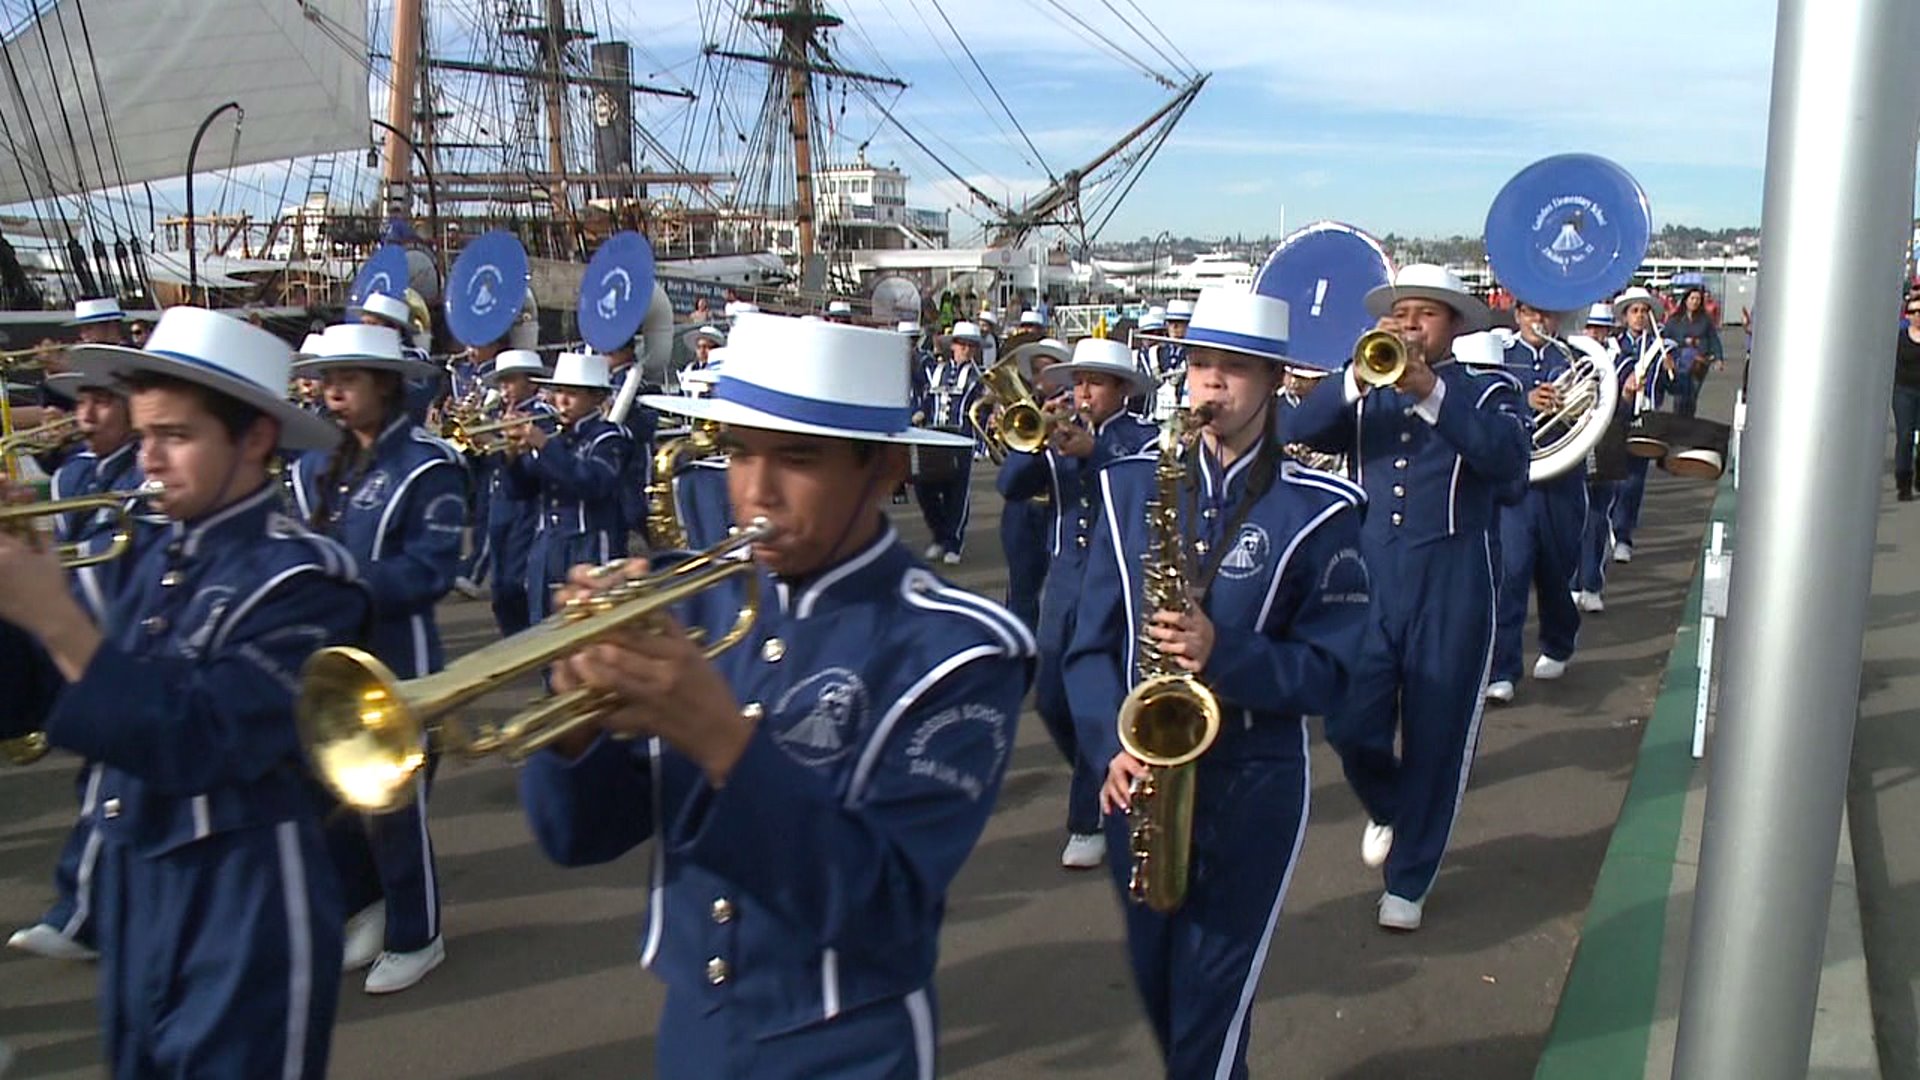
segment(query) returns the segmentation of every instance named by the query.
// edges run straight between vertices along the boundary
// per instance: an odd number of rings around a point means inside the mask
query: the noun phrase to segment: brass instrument
[[[647,518],[647,535],[656,549],[683,550],[689,546],[689,539],[674,502],[672,482],[681,465],[687,460],[713,453],[718,447],[718,423],[697,420],[688,435],[662,443],[654,455],[651,480],[646,488]]]
[[[1009,450],[1032,454],[1045,447],[1052,433],[1064,420],[1046,413],[1014,360],[1001,360],[983,373],[982,380],[988,392],[969,407],[969,420],[984,443],[992,460],[1001,463]]]
[[[0,350],[0,366],[16,370],[38,365],[21,363],[32,358],[63,351],[71,346],[66,343],[53,343],[49,342],[27,348],[12,350]]]
[[[134,491],[113,491],[65,499],[0,506],[0,531],[23,535],[30,532],[38,520],[76,512],[89,513],[107,509],[116,515],[108,548],[88,554],[83,544],[61,542],[54,550],[63,568],[74,569],[107,563],[124,555],[131,544],[134,513],[130,504],[155,497],[165,490],[156,482],[151,482]]]
[[[0,438],[0,457],[29,456],[54,452],[84,437],[77,417],[69,415],[33,427],[17,431]]]
[[[1156,494],[1146,505],[1150,541],[1144,554],[1142,620],[1139,636],[1139,679],[1121,704],[1117,722],[1121,748],[1150,767],[1146,775],[1134,779],[1129,802],[1131,869],[1128,889],[1132,899],[1164,914],[1179,908],[1185,898],[1191,853],[1195,774],[1194,763],[1212,746],[1220,731],[1221,711],[1216,697],[1200,680],[1163,654],[1146,629],[1153,615],[1160,610],[1184,611],[1192,606],[1192,575],[1179,515],[1179,487],[1185,473],[1184,454],[1211,413],[1207,405],[1174,413],[1163,432],[1155,472]]]
[[[1373,329],[1362,334],[1353,348],[1352,364],[1356,379],[1363,385],[1376,386],[1389,386],[1398,382],[1404,373],[1408,362],[1408,346],[1396,332],[1382,329]]]
[[[477,422],[470,423],[462,414],[452,414],[443,423],[441,437],[463,453],[482,456],[510,451],[514,444],[509,432],[517,428],[552,418],[538,414],[507,417],[483,423]]]
[[[296,713],[303,743],[320,779],[347,805],[366,812],[390,811],[411,801],[414,777],[426,765],[428,747],[469,758],[498,753],[516,762],[590,722],[618,703],[603,692],[583,689],[550,696],[501,723],[468,730],[455,714],[465,705],[524,675],[622,630],[660,625],[669,607],[737,576],[745,576],[748,592],[733,626],[704,650],[710,659],[744,639],[758,615],[758,565],[738,555],[775,532],[762,518],[721,543],[671,567],[567,603],[566,607],[528,630],[461,657],[436,674],[400,681],[377,657],[346,645],[319,650],[304,664]]]
[[[25,767],[34,763],[47,756],[51,749],[44,733],[35,731],[25,735],[0,741],[0,757],[4,757],[10,765]]]

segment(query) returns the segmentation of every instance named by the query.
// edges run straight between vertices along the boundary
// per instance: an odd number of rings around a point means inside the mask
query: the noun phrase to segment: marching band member
[[[405,298],[384,293],[370,292],[358,304],[347,307],[346,314],[364,325],[383,326],[393,329],[400,336],[402,357],[426,366],[424,371],[417,369],[408,378],[405,396],[406,410],[416,424],[426,424],[430,413],[447,399],[449,391],[448,371],[432,363],[428,351],[430,339],[424,344],[417,338],[420,333],[431,333],[415,327],[413,311]]]
[[[75,329],[79,343],[120,345],[126,343],[126,317],[117,298],[77,299],[71,317],[62,325]],[[65,412],[44,396],[44,379],[36,379],[37,372],[30,369],[22,372],[8,372],[9,380],[21,379],[37,393],[31,404],[13,404],[8,412],[16,431],[59,420]],[[41,463],[49,473],[57,469],[59,461],[46,460]],[[54,370],[53,366],[42,363],[43,370]],[[10,392],[15,388],[7,385],[6,390]]]
[[[920,408],[928,426],[941,431],[965,434],[968,430],[968,410],[981,391],[979,363],[985,335],[979,325],[964,321],[955,323],[950,335],[951,357],[934,361],[927,376],[927,394]],[[924,556],[929,562],[939,560],[950,566],[960,564],[970,509],[971,459],[961,464],[954,479],[916,480],[913,486],[932,540]]]
[[[530,498],[516,496],[506,478],[506,462],[498,455],[490,455],[486,474],[488,485],[486,529],[492,583],[490,605],[502,637],[514,635],[530,625],[529,595],[527,590],[529,555],[538,519],[538,508]],[[500,419],[537,418],[540,423],[551,423],[557,414],[551,405],[542,400],[532,380],[549,374],[537,351],[515,348],[499,355],[484,378],[501,395]]]
[[[983,308],[976,318],[976,322],[980,336],[978,353],[976,359],[981,371],[991,367],[999,360],[999,330],[997,316],[991,308]]]
[[[1024,493],[1015,495],[1009,489],[1009,473],[1016,468],[1013,457],[1036,458],[1034,454],[1021,454],[1008,448],[1008,461],[996,476],[996,487],[1004,500],[998,531],[1007,566],[1008,584],[1005,605],[1031,629],[1038,629],[1041,597],[1050,562],[1053,503],[1046,484],[1026,484]],[[1070,387],[1064,383],[1046,383],[1041,379],[1045,371],[1056,363],[1067,362],[1071,354],[1065,344],[1053,338],[1030,339],[1009,348],[1008,357],[1016,362],[1028,386],[1043,400],[1064,394],[1070,398]]]
[[[1038,310],[1030,308],[1021,312],[1018,317],[1017,324],[1019,330],[1038,331],[1044,334],[1048,329],[1045,318]]]
[[[266,474],[274,450],[330,446],[338,429],[285,401],[290,350],[272,334],[203,308],[168,308],[143,350],[99,346],[75,350],[71,365],[98,377],[115,376],[127,390],[145,476],[163,489],[154,506],[168,518],[164,541],[140,549],[100,631],[72,597],[52,555],[11,534],[0,534],[0,615],[39,641],[66,682],[44,722],[49,741],[105,765],[90,815],[101,839],[93,881],[101,965],[100,1015],[113,1076],[324,1076],[337,998],[343,910],[294,721],[293,694],[301,664],[319,647],[355,640],[371,602],[346,551],[278,513],[279,491]]]
[[[701,550],[725,540],[732,521],[732,512],[727,490],[726,474],[728,457],[717,445],[713,452],[686,460],[671,479],[673,500],[677,519],[686,533],[690,550]],[[724,350],[718,350],[707,368],[691,374],[690,388],[695,397],[707,396],[720,377]]]
[[[1204,290],[1192,318],[1186,376],[1190,400],[1213,411],[1186,459],[1175,540],[1189,548],[1191,607],[1143,612],[1144,560],[1160,546],[1146,509],[1157,493],[1157,448],[1117,461],[1099,474],[1101,517],[1086,564],[1080,611],[1065,671],[1083,754],[1108,762],[1102,795],[1114,881],[1122,899],[1134,980],[1170,1077],[1245,1077],[1251,1007],[1306,826],[1310,790],[1305,716],[1331,710],[1348,687],[1347,658],[1357,653],[1368,622],[1370,581],[1359,551],[1363,493],[1347,481],[1302,468],[1281,458],[1272,415],[1287,352],[1287,304],[1282,300],[1225,289]],[[1138,641],[1143,625],[1162,656],[1203,682],[1219,701],[1223,720],[1215,744],[1195,763],[1189,886],[1183,903],[1166,915],[1128,900],[1130,851],[1127,810],[1134,781],[1148,770],[1119,747],[1115,717],[1139,670]]]
[[[624,434],[631,445],[619,483],[619,500],[623,523],[620,528],[638,535],[643,533],[647,519],[646,490],[658,429],[658,414],[639,403],[637,398],[625,417],[617,421],[613,419],[609,408],[600,408],[600,415]],[[607,354],[608,378],[608,405],[617,398],[629,379],[641,380],[637,389],[638,394],[650,393],[657,389],[648,379],[643,365],[637,362],[633,342]]]
[[[551,378],[531,380],[547,387],[561,428],[552,435],[535,424],[509,432],[521,449],[505,467],[506,487],[516,498],[535,501],[539,510],[528,555],[527,592],[530,618],[537,623],[550,611],[551,589],[565,582],[568,568],[581,563],[603,563],[627,553],[627,528],[622,487],[635,446],[624,430],[601,414],[612,387],[606,355],[567,352],[560,354]]]
[[[1153,305],[1139,318],[1131,340],[1136,365],[1153,387],[1157,387],[1161,368],[1160,355],[1169,347],[1149,337],[1164,333],[1167,327],[1165,306]],[[1154,420],[1158,410],[1157,393],[1151,390],[1129,400],[1129,412],[1146,420]]]
[[[1625,385],[1625,393],[1635,398],[1636,412],[1660,406],[1660,391],[1672,372],[1671,345],[1660,333],[1655,314],[1659,300],[1646,289],[1637,286],[1624,291],[1612,304],[1616,322],[1625,323],[1617,338],[1623,362],[1632,370]],[[1622,482],[1610,514],[1612,533],[1612,560],[1617,563],[1631,562],[1633,535],[1638,523],[1650,459],[1635,456],[1629,463],[1627,479]]]
[[[1619,497],[1622,481],[1611,478],[1604,479],[1597,473],[1588,477],[1588,513],[1583,523],[1579,572],[1576,584],[1575,603],[1583,613],[1598,613],[1605,610],[1603,595],[1608,557],[1611,549],[1611,518],[1614,501]],[[1624,388],[1633,373],[1632,360],[1621,353],[1614,335],[1615,321],[1611,302],[1603,300],[1591,305],[1587,321],[1587,336],[1607,346],[1615,368],[1614,376],[1622,388],[1612,422],[1622,437],[1633,416],[1633,394]]]
[[[294,464],[292,478],[297,507],[314,530],[339,541],[352,555],[375,600],[367,648],[401,679],[425,676],[445,665],[433,606],[449,591],[458,569],[466,510],[466,474],[458,453],[414,423],[406,408],[407,381],[431,376],[430,366],[404,356],[398,335],[390,327],[343,323],[324,330],[316,354],[296,364],[296,370],[320,375],[328,408],[348,436],[334,449],[309,452]],[[429,776],[423,774],[416,799],[401,809],[378,815],[338,813],[328,821],[328,837],[348,910],[355,913],[346,928],[345,971],[369,969],[363,985],[368,994],[396,993],[416,984],[445,960],[437,872],[426,820]]]
[[[894,332],[758,315],[739,320],[713,398],[652,398],[650,406],[723,424],[736,521],[766,520],[775,532],[751,547],[761,598],[758,620],[742,645],[711,661],[680,631],[617,635],[556,665],[555,684],[611,690],[629,704],[600,720],[610,732],[643,737],[622,742],[588,733],[532,756],[521,773],[521,791],[534,834],[549,857],[569,866],[606,862],[653,838],[654,888],[641,958],[668,986],[655,1054],[660,1076],[917,1079],[934,1075],[937,1038],[933,978],[946,891],[987,822],[1005,769],[1031,664],[1032,639],[1002,607],[944,584],[906,550],[880,509],[908,470],[906,443],[967,446],[971,439],[911,428],[905,341]],[[713,636],[733,623],[747,587],[736,579],[692,599],[679,618]],[[605,583],[583,570],[574,581]]]
[[[132,492],[145,482],[137,463],[139,443],[133,430],[124,391],[108,377],[70,371],[48,377],[49,390],[70,395],[75,402],[74,416],[85,440],[81,449],[60,466],[51,479],[50,498],[60,500],[117,491]],[[76,796],[82,812],[57,859],[55,871],[56,902],[37,923],[11,934],[7,943],[12,948],[54,959],[92,959],[96,957],[93,917],[92,882],[101,844],[91,812],[106,767],[97,762],[87,762],[76,777]],[[71,571],[72,591],[96,625],[104,625],[110,598],[117,594],[128,557],[116,561]],[[54,537],[58,542],[88,545],[113,532],[116,518],[109,511],[92,514],[69,513],[54,519]]]
[[[1538,612],[1540,654],[1532,669],[1535,680],[1548,681],[1562,678],[1576,647],[1581,614],[1574,597],[1582,532],[1588,512],[1585,464],[1528,487],[1519,504],[1503,506],[1498,514],[1500,535],[1495,639],[1491,675],[1485,694],[1488,701],[1511,703],[1521,674],[1524,631],[1531,592]],[[1558,332],[1555,315],[1516,301],[1515,312],[1518,334],[1505,349],[1505,370],[1522,384],[1528,406],[1535,417],[1551,417],[1562,405],[1553,383],[1572,366],[1573,358],[1550,336]]]
[[[725,342],[725,334],[715,326],[703,325],[696,330],[690,340],[695,359],[680,371],[682,382],[689,373],[705,369],[712,363],[711,357],[714,350],[723,346]]]
[[[833,323],[851,325],[854,319],[854,312],[852,306],[848,301],[836,299],[829,302],[825,314],[825,320]]]
[[[1015,501],[1044,495],[1043,510],[1048,512],[1045,553],[1051,556],[1039,594],[1038,633],[1039,661],[1035,681],[1035,707],[1072,771],[1066,818],[1068,838],[1060,858],[1063,867],[1083,869],[1101,866],[1108,850],[1100,822],[1099,792],[1109,759],[1083,751],[1068,698],[1063,665],[1082,599],[1089,547],[1099,526],[1098,475],[1107,465],[1151,445],[1158,429],[1124,411],[1127,398],[1148,386],[1125,345],[1116,340],[1088,338],[1076,343],[1070,362],[1052,364],[1039,376],[1042,387],[1070,387],[1070,393],[1047,402],[1046,412],[1065,422],[1054,428],[1048,446],[1040,453],[1010,452],[995,484],[1012,506]]]
[[[1377,922],[1388,930],[1416,930],[1452,831],[1476,744],[1492,650],[1495,584],[1490,535],[1497,495],[1524,485],[1530,454],[1520,395],[1509,375],[1452,362],[1453,338],[1486,327],[1490,314],[1450,270],[1419,263],[1402,268],[1393,283],[1368,292],[1365,306],[1409,345],[1406,371],[1393,387],[1368,388],[1349,367],[1336,379],[1328,379],[1293,412],[1287,441],[1346,455],[1370,502],[1361,544],[1374,581],[1375,613],[1352,672],[1352,692],[1326,716],[1326,733],[1369,817],[1363,836],[1363,862],[1386,869]]]

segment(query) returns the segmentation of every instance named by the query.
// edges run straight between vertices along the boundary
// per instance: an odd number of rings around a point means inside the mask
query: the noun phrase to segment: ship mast
[[[390,215],[405,217],[411,213],[411,174],[422,35],[422,0],[395,0],[394,9],[392,73],[383,181]]]

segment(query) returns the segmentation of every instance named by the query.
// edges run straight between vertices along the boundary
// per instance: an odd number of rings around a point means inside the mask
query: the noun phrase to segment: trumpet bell
[[[364,812],[378,813],[395,809],[409,801],[413,779],[426,764],[427,731],[424,721],[404,694],[404,685],[381,660],[358,648],[344,647],[317,652],[305,669],[297,716],[300,733],[317,773],[344,803]]]
[[[1407,346],[1399,336],[1391,331],[1376,329],[1363,333],[1353,348],[1352,363],[1356,377],[1361,383],[1372,386],[1388,386],[1397,383],[1405,372],[1408,360]]]

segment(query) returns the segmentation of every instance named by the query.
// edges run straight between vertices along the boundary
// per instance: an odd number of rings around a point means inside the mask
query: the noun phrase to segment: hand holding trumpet
[[[1432,391],[1437,380],[1427,359],[1423,340],[1412,322],[1393,312],[1378,319],[1376,329],[1396,335],[1406,349],[1406,362],[1399,379],[1392,384],[1399,391],[1418,400],[1424,400]],[[1361,389],[1363,394],[1371,388],[1362,380]]]

